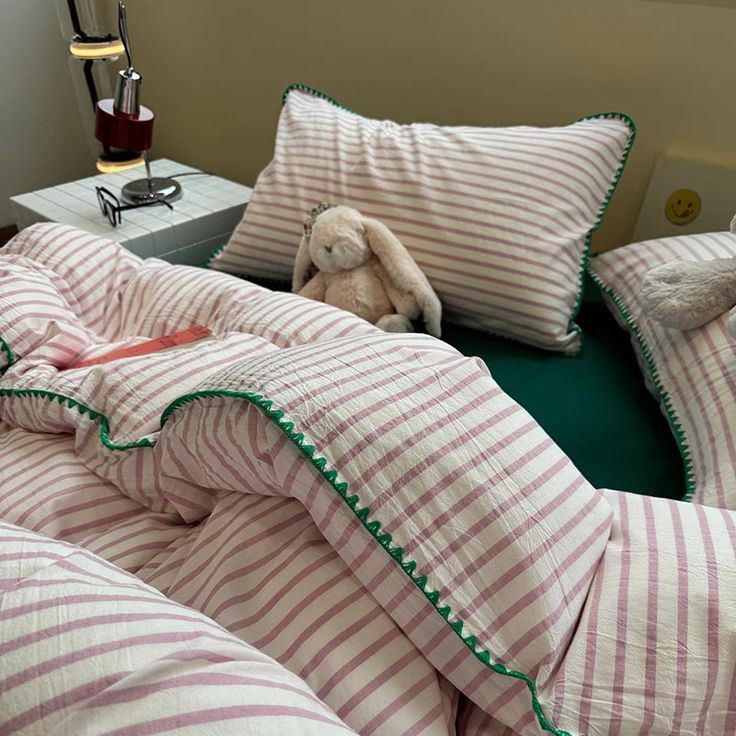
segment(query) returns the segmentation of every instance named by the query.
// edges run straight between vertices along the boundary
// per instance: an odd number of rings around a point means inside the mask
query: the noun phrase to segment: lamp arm
[[[67,0],[67,3],[74,33],[81,38],[87,37],[82,29],[78,11],[76,7],[75,0]]]
[[[118,5],[118,26],[121,40],[124,46],[127,59],[128,71],[132,71],[133,67],[127,24],[127,14],[125,5],[123,0],[119,0]]]

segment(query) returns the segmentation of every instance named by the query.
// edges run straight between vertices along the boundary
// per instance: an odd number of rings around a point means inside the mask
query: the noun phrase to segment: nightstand
[[[183,188],[183,197],[172,205],[173,211],[162,205],[122,212],[122,223],[113,229],[99,208],[95,187],[104,186],[118,196],[122,185],[145,176],[144,167],[138,167],[118,173],[99,175],[17,196],[11,198],[11,207],[19,230],[37,222],[54,221],[70,225],[116,241],[141,257],[158,257],[174,263],[202,265],[216,248],[225,244],[241,219],[253,189],[219,177],[204,174],[183,176],[179,180]],[[168,159],[161,159],[151,163],[153,176],[170,176],[178,174],[193,174],[199,170]]]

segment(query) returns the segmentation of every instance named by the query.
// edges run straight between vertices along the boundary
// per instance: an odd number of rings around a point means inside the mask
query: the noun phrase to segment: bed
[[[616,330],[594,287],[581,292],[591,241],[623,171],[636,132],[632,120],[620,113],[603,113],[555,128],[447,128],[370,120],[303,84],[285,92],[273,160],[260,176],[242,222],[207,270],[139,259],[115,243],[54,223],[24,229],[0,254],[0,734],[339,733],[439,736],[556,736],[724,734],[736,733],[736,518],[729,502],[734,484],[720,464],[733,453],[729,438],[699,449],[690,439],[714,437],[715,425],[676,391],[682,360],[660,372],[640,329],[632,334],[665,413],[647,393],[626,335]],[[445,308],[444,338],[384,332],[353,314],[258,283],[261,278],[289,279],[306,215],[322,202],[341,202],[390,227],[431,281]],[[720,422],[733,394],[721,360],[734,349],[728,341],[713,361],[696,362],[689,378],[705,402],[718,395]],[[613,254],[606,294],[626,324],[632,313],[617,294],[630,287],[640,252]],[[654,330],[649,341],[666,359],[672,338]],[[701,340],[724,339],[722,324]]]
[[[114,244],[53,223],[26,229],[0,253],[0,421],[1,615],[15,622],[3,639],[0,733],[65,733],[69,723],[112,733],[197,733],[205,721],[213,734],[248,728],[253,733],[357,732],[363,734],[589,734],[609,732],[671,734],[674,724],[695,724],[694,733],[730,733],[734,724],[736,529],[731,511],[593,487],[531,415],[496,383],[484,364],[427,335],[387,335],[351,314],[212,271],[141,260]],[[194,325],[208,324],[215,337],[176,350],[76,368],[69,366]],[[192,697],[180,696],[170,716],[157,718],[152,705],[186,674]],[[250,689],[254,702],[241,703],[224,684],[256,679],[271,697]],[[95,615],[91,600],[119,603]]]

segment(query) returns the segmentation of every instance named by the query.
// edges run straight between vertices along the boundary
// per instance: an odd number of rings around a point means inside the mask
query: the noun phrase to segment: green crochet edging
[[[539,701],[536,684],[528,675],[515,670],[511,670],[497,662],[492,662],[490,652],[479,647],[475,635],[463,635],[464,622],[460,618],[450,622],[451,606],[441,604],[439,590],[430,591],[427,587],[428,576],[416,574],[417,563],[405,558],[404,548],[392,545],[391,533],[381,531],[383,524],[376,519],[369,521],[371,515],[368,506],[359,507],[360,499],[358,495],[349,493],[349,483],[338,480],[338,471],[333,468],[328,470],[326,457],[317,457],[315,445],[306,444],[304,434],[295,430],[295,424],[287,418],[284,411],[273,408],[273,402],[260,394],[229,390],[204,390],[185,395],[174,400],[162,413],[161,420],[162,428],[175,410],[183,405],[203,398],[224,397],[244,399],[254,405],[280,429],[348,505],[362,525],[399,565],[478,660],[494,672],[523,681],[531,693],[532,706],[542,729],[557,736],[571,736],[570,732],[558,729],[548,720]]]
[[[289,94],[293,91],[303,91],[325,100],[329,102],[333,105],[350,113],[364,117],[363,115],[341,104],[337,100],[323,92],[303,83],[292,83],[283,92],[281,100],[282,106],[285,104]]]
[[[109,421],[104,415],[72,398],[55,392],[36,389],[18,389],[0,388],[0,397],[27,397],[44,398],[51,401],[56,401],[61,405],[65,404],[71,409],[76,408],[81,415],[87,415],[93,420],[100,419],[100,439],[103,445],[112,451],[121,451],[145,447],[153,447],[155,443],[151,440],[144,438],[140,440],[123,445],[116,445],[109,440]]]
[[[217,257],[225,250],[227,244],[224,244],[216,249],[209,257],[202,268],[211,269],[212,264]]]
[[[15,355],[9,345],[0,334],[0,349],[6,356],[7,362],[5,366],[0,367],[0,378],[16,361]]]
[[[583,331],[575,321],[581,308],[584,294],[584,283],[585,275],[588,271],[588,267],[593,236],[601,226],[609,205],[625,169],[627,163],[637,135],[637,129],[633,120],[626,113],[612,112],[606,112],[582,118],[576,122],[597,119],[617,119],[626,123],[630,131],[629,139],[621,157],[620,163],[611,185],[599,210],[596,222],[592,228],[588,231],[583,249],[578,280],[578,291],[568,327],[568,331],[573,331],[578,335],[580,342],[580,348],[574,353],[570,353],[571,357],[577,357],[581,353],[583,341]]]
[[[626,306],[623,299],[588,266],[588,272],[594,282],[616,307],[625,323],[634,337],[647,366],[658,399],[663,408],[684,464],[686,491],[682,501],[691,501],[695,491],[695,474],[688,440],[681,423],[674,409],[670,398],[662,383],[657,365],[654,360],[651,349],[646,342],[640,329],[633,316]]]
[[[338,480],[338,472],[335,468],[327,469],[327,458],[317,456],[315,446],[306,443],[304,434],[295,430],[295,424],[287,419],[284,411],[273,408],[273,402],[260,394],[222,389],[197,391],[177,398],[166,407],[160,418],[160,425],[162,429],[173,413],[182,406],[200,399],[225,397],[243,399],[255,406],[280,429],[348,505],[362,525],[399,565],[478,660],[495,672],[524,682],[531,694],[533,708],[542,729],[557,736],[573,736],[567,731],[558,729],[548,720],[539,701],[536,684],[529,676],[516,670],[512,670],[497,662],[492,662],[490,652],[480,648],[474,635],[463,636],[464,621],[457,618],[451,622],[451,607],[440,603],[440,590],[429,591],[427,587],[427,575],[416,575],[417,564],[412,560],[406,559],[403,548],[392,544],[393,539],[390,533],[381,531],[383,524],[377,520],[370,520],[370,509],[366,506],[359,507],[360,499],[356,494],[349,494],[349,483]],[[109,441],[109,422],[105,416],[73,399],[53,392],[33,389],[0,389],[0,396],[39,397],[75,408],[82,414],[101,421],[100,440],[109,450],[120,451],[144,447],[153,447],[155,442],[146,438],[124,445],[115,445]]]
[[[577,351],[562,351],[567,357],[578,357],[582,351],[583,333],[579,325],[575,322],[580,310],[584,294],[584,280],[588,264],[593,236],[600,228],[609,205],[625,169],[637,135],[637,128],[631,117],[624,113],[616,112],[604,112],[580,118],[574,122],[583,122],[588,120],[605,119],[622,120],[631,131],[612,182],[599,209],[595,224],[587,233],[579,265],[577,296],[568,323],[567,332],[576,334],[580,342]],[[337,107],[353,114],[363,117],[361,114],[343,105],[330,96],[308,85],[301,83],[293,83],[287,87],[282,96],[282,107],[292,91],[303,91],[325,100]],[[514,341],[521,342],[518,338],[505,336]]]

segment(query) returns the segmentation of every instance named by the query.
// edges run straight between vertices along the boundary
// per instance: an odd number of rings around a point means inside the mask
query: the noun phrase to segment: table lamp
[[[105,147],[119,150],[142,152],[146,168],[146,178],[130,182],[122,188],[122,199],[129,204],[139,205],[157,201],[173,201],[181,197],[182,189],[178,182],[170,178],[152,176],[148,152],[152,145],[154,113],[140,103],[140,88],[142,77],[133,67],[127,25],[127,14],[123,0],[118,1],[118,21],[120,37],[127,61],[127,67],[118,73],[115,97],[99,100],[96,105],[96,121],[95,136]]]
[[[115,80],[111,71],[125,51],[124,46],[119,37],[103,29],[99,21],[95,0],[55,0],[62,34],[69,44],[70,58],[70,70],[80,106],[83,128],[91,140],[94,136],[94,124],[97,102],[103,97],[114,96]],[[130,151],[103,146],[101,153],[96,147],[92,149],[96,160],[97,169],[102,173],[116,173],[145,163],[140,151]],[[92,116],[87,115],[87,97],[91,103]]]

